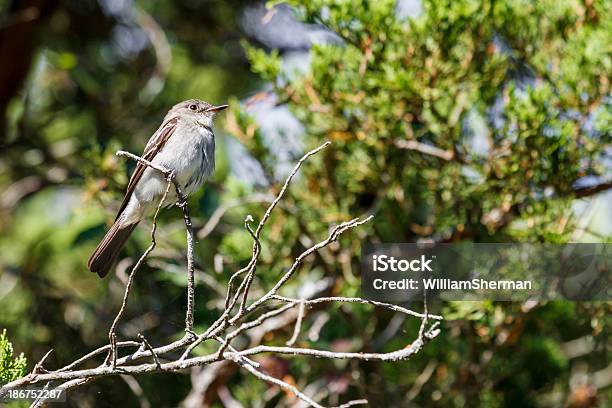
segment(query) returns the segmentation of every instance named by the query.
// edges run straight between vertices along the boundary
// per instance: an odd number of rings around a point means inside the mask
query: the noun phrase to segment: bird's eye
[[[197,105],[195,104],[191,104],[190,106],[189,104],[189,109],[193,111],[196,111],[197,109]]]

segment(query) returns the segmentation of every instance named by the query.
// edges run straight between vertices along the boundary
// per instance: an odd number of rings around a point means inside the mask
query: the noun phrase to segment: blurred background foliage
[[[611,185],[612,100],[610,95],[612,2],[601,0],[524,1],[310,0],[284,4],[238,1],[0,0],[0,328],[6,328],[16,352],[27,355],[29,369],[51,348],[50,368],[59,367],[106,341],[106,331],[120,303],[127,269],[148,243],[147,224],[130,241],[114,275],[103,281],[86,271],[86,260],[113,218],[133,164],[115,157],[117,148],[139,153],[172,104],[193,97],[232,106],[217,123],[217,171],[205,189],[190,199],[198,232],[196,322],[202,330],[218,315],[228,276],[250,258],[251,241],[242,224],[247,213],[258,219],[291,166],[304,151],[331,139],[333,145],[307,163],[262,237],[263,251],[255,293],[269,287],[299,252],[325,236],[330,225],[369,213],[375,220],[309,260],[286,295],[359,295],[359,251],[363,242],[467,241],[482,242],[608,242],[612,234]],[[269,373],[297,385],[323,403],[333,405],[354,397],[366,397],[377,406],[583,406],[607,406],[611,398],[610,303],[456,302],[431,305],[446,317],[441,335],[410,362],[392,363],[290,359],[268,356],[260,360]],[[149,375],[130,379],[106,378],[70,393],[68,406],[216,406],[299,406],[294,397],[234,369],[224,364],[181,374]],[[162,214],[158,248],[140,275],[119,335],[129,339],[142,331],[154,346],[182,335],[184,305],[184,233],[178,210],[172,208]],[[386,351],[403,347],[415,338],[419,322],[357,305],[310,310],[299,345],[340,350]],[[238,344],[283,344],[292,334],[291,320],[285,321],[269,336],[238,339]]]

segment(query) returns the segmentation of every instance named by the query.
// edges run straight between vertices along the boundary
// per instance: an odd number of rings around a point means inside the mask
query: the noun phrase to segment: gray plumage
[[[185,194],[190,194],[202,185],[214,170],[215,162],[215,141],[212,125],[214,116],[218,111],[225,109],[227,105],[213,106],[203,101],[192,99],[177,104],[169,111],[160,127],[147,143],[142,157],[160,166],[173,171]],[[156,208],[165,191],[167,183],[163,174],[139,162],[129,182],[127,191],[115,222],[89,259],[88,268],[102,277],[107,274],[129,236],[137,224]],[[163,206],[171,205],[176,202],[175,190],[171,188]]]

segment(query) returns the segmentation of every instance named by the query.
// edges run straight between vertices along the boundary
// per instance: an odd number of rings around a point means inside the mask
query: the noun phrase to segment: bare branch
[[[300,391],[294,386],[284,381],[266,374],[249,365],[242,364],[232,357],[231,360],[236,362],[256,377],[262,380],[276,385],[283,389],[296,395],[299,399],[316,408],[325,408]],[[368,403],[367,400],[362,399],[360,400],[353,400],[336,408],[348,407],[358,405],[363,405]]]
[[[292,336],[286,343],[287,346],[293,346],[297,340],[298,337],[301,330],[302,322],[304,317],[305,309],[305,303],[302,299],[298,304],[299,304],[299,310],[294,329]]]
[[[141,333],[138,333],[137,337],[143,342],[143,348],[144,348],[148,349],[151,353],[158,369],[160,369],[161,365],[157,355],[148,341]]]
[[[415,140],[405,140],[401,139],[396,141],[395,145],[400,148],[409,150],[413,150],[448,161],[452,160],[455,156],[454,151],[450,150],[444,150],[434,146],[419,142]]]
[[[309,300],[304,300],[304,304],[311,305],[320,303],[331,302],[358,303],[382,307],[401,313],[415,317],[424,318],[425,314],[416,312],[397,305],[382,302],[359,298],[339,297],[323,297]],[[271,298],[279,301],[296,303],[301,301],[300,300],[277,295],[273,295]],[[442,320],[443,316],[429,314],[428,317],[437,320]]]
[[[260,371],[249,365],[241,364],[239,359],[236,357],[231,359],[244,368],[256,377],[264,381],[278,386],[287,391],[289,391],[294,394],[300,399],[312,406],[316,408],[325,408],[301,392],[294,386],[279,379],[266,374]]]
[[[424,289],[423,292],[424,317],[423,318],[420,325],[418,336],[419,339],[423,339],[424,331],[427,325],[429,316],[428,314],[427,293],[427,289]]]
[[[260,233],[270,216],[272,212],[284,195],[287,189],[293,178],[303,163],[305,161],[310,157],[315,154],[327,147],[332,143],[328,141],[320,146],[306,153],[298,162],[290,173],[286,179],[284,184],[276,198],[271,204],[266,211],[264,215],[259,224],[255,234],[259,237]]]
[[[178,199],[177,205],[182,209],[186,231],[187,253],[187,274],[188,278],[187,291],[187,307],[185,323],[186,324],[185,331],[191,336],[196,337],[195,333],[193,333],[194,314],[195,283],[194,260],[194,235],[192,222],[190,216],[186,198],[181,189],[178,182],[172,177]]]
[[[225,306],[219,316],[202,334],[193,333],[194,284],[194,233],[185,196],[174,176],[170,171],[128,152],[118,151],[117,155],[134,159],[164,174],[167,181],[166,189],[156,209],[151,230],[151,244],[134,265],[127,278],[122,304],[109,330],[109,343],[90,352],[56,371],[48,372],[41,367],[49,353],[43,357],[31,373],[0,388],[0,397],[9,390],[40,382],[57,384],[56,389],[66,390],[82,386],[101,377],[113,375],[132,375],[155,372],[172,372],[194,367],[203,367],[221,361],[235,363],[257,378],[277,386],[314,407],[323,406],[291,384],[262,372],[259,364],[249,357],[266,353],[289,356],[340,359],[372,360],[385,362],[407,360],[421,350],[425,344],[440,334],[439,323],[443,317],[429,313],[426,301],[423,314],[392,304],[354,297],[316,297],[323,289],[295,298],[283,296],[278,293],[295,275],[309,256],[337,241],[341,234],[372,220],[373,216],[352,219],[331,228],[327,237],[319,242],[309,241],[306,248],[269,290],[249,304],[249,293],[255,277],[262,245],[260,238],[263,229],[284,195],[303,162],[329,145],[328,141],[303,155],[290,173],[275,198],[261,201],[272,201],[254,230],[251,225],[254,217],[246,216],[245,227],[253,240],[252,256],[246,266],[231,275],[225,295]],[[173,183],[176,191],[177,205],[182,209],[187,241],[187,310],[185,322],[186,333],[181,339],[154,348],[143,335],[138,334],[139,341],[117,341],[116,328],[125,311],[136,272],[156,246],[157,217]],[[354,303],[384,308],[399,314],[421,319],[418,335],[412,342],[401,349],[385,353],[339,352],[303,347],[294,347],[307,317],[306,308],[325,303]],[[263,345],[262,340],[267,333],[292,325],[293,333],[283,347]],[[202,236],[208,235],[228,208],[252,201],[230,202],[199,231]],[[191,357],[191,352],[205,341],[212,341],[213,351],[203,356]],[[104,363],[95,368],[77,369],[77,367],[92,360],[105,352],[109,353]],[[249,341],[238,349],[231,342],[239,336],[247,337]],[[366,404],[366,400],[353,400],[339,406],[344,407]],[[132,353],[119,357],[119,349],[137,347]],[[165,362],[161,361],[160,356],[177,354],[181,357]],[[139,394],[138,384],[124,377],[135,392]],[[320,330],[320,319],[316,319],[312,326]],[[436,320],[430,325],[429,320]]]
[[[337,240],[340,235],[349,229],[359,226],[371,220],[373,217],[372,215],[363,220],[356,218],[350,221],[342,223],[334,228],[329,235],[327,239],[318,243],[302,253],[301,255],[296,258],[292,266],[285,274],[275,285],[271,290],[258,300],[248,307],[247,311],[252,311],[263,303],[272,298],[272,296],[276,295],[279,289],[290,279],[307,256]]]
[[[107,351],[111,348],[110,343],[106,345],[101,347],[91,352],[60,369],[54,372],[61,372],[70,370],[75,367],[84,362],[89,360],[94,357]],[[126,341],[122,342],[119,342],[116,344],[117,348],[124,347],[134,346],[136,347],[140,346],[140,343],[133,341]]]
[[[141,157],[126,151],[121,151],[121,150],[116,152],[116,155],[122,157],[127,157],[142,163],[150,167],[159,171],[167,177],[171,174],[171,171],[161,166],[155,164]]]
[[[289,186],[289,185],[301,166],[308,158],[322,150],[332,143],[328,141],[318,147],[306,153],[302,157],[294,167],[286,179],[284,184],[276,197],[267,209],[259,223],[257,228],[254,233],[251,231],[247,221],[245,221],[245,226],[254,239],[252,258],[247,266],[232,276],[229,283],[228,298],[229,298],[233,280],[244,272],[248,271],[244,288],[244,292],[243,301],[241,305],[241,314],[244,314],[244,307],[248,294],[249,289],[253,278],[254,268],[259,256],[260,252],[259,237],[272,212],[283,197]]]
[[[45,361],[48,357],[53,351],[53,349],[50,349],[39,361],[34,367],[32,371],[32,373],[48,372],[44,369],[43,365]]]
[[[272,353],[299,356],[309,356],[321,358],[340,359],[355,359],[367,361],[395,361],[406,360],[420,351],[424,344],[424,340],[416,339],[413,343],[402,349],[386,353],[341,352],[304,348],[273,346],[268,346],[262,345],[240,351],[237,355],[242,356],[250,356],[265,353]],[[227,352],[225,358],[229,358],[227,355],[232,353]]]

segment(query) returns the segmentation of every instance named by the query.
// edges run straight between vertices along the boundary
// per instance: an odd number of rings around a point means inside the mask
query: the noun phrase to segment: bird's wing
[[[174,117],[164,122],[150,139],[145,147],[142,158],[148,161],[152,161],[157,154],[163,147],[167,141],[172,135],[176,129],[178,121],[178,117]],[[120,208],[117,215],[116,220],[117,220],[129,202],[137,184],[140,180],[148,165],[138,162],[128,184],[127,190]]]

